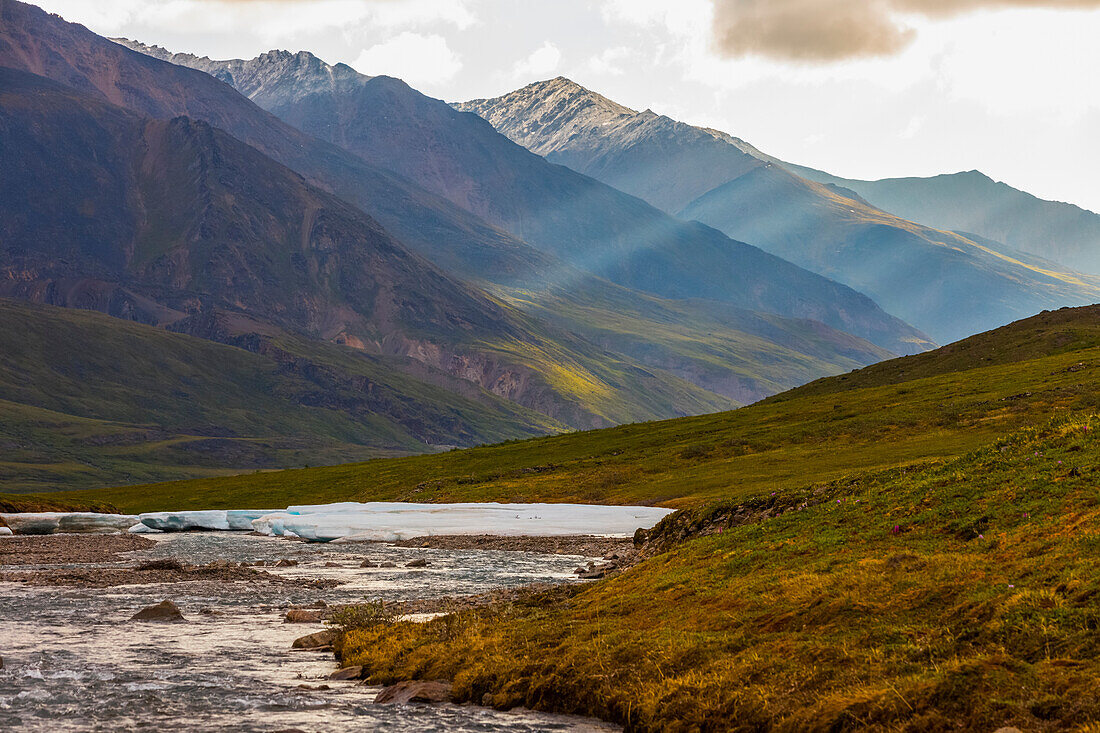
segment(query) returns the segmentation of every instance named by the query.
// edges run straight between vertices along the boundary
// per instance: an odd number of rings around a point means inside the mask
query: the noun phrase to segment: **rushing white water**
[[[0,583],[0,729],[33,731],[198,730],[272,731],[296,728],[308,731],[380,730],[389,731],[577,731],[609,730],[589,720],[527,712],[500,712],[473,706],[375,706],[376,688],[324,679],[336,668],[331,653],[289,651],[292,639],[322,628],[321,624],[283,624],[287,606],[375,599],[395,600],[475,593],[534,581],[567,581],[580,558],[510,552],[423,550],[359,544],[308,544],[235,533],[159,534],[157,547],[132,554],[132,562],[171,557],[196,565],[220,559],[238,561],[297,559],[299,566],[267,570],[288,577],[340,579],[346,583],[334,589],[206,581],[93,589],[25,586],[14,583]],[[134,611],[167,598],[178,603],[188,622],[168,624],[128,622]],[[393,569],[358,567],[363,559],[398,563]],[[403,567],[409,560],[423,557],[431,561],[425,570]],[[330,686],[327,691],[300,687]]]

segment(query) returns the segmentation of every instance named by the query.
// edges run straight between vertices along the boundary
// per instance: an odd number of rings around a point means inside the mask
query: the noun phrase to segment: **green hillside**
[[[668,522],[670,531],[694,524],[698,537],[607,581],[433,620],[349,632],[343,644],[343,664],[364,664],[374,684],[401,679],[453,679],[458,699],[596,715],[638,731],[932,731],[998,729],[1095,731],[1100,720],[1098,627],[1100,623],[1100,498],[1096,486],[1100,463],[1099,418],[1093,414],[1017,431],[960,458],[916,468],[871,472],[828,483],[806,483]]]
[[[76,495],[111,502],[127,510],[213,508],[360,499],[565,501],[661,504],[684,508],[835,479],[854,472],[959,456],[1011,431],[1066,412],[1096,408],[1100,353],[1100,306],[1040,315],[933,352],[889,361],[852,374],[829,378],[751,406],[729,412],[549,437],[432,455],[312,469],[106,490]],[[1041,356],[1043,339],[1062,344],[1052,355]],[[996,362],[984,360],[994,349],[1001,355]],[[867,383],[852,389],[846,385],[863,380]]]
[[[470,445],[562,429],[546,418],[468,385],[468,398],[401,373],[396,360],[372,358],[348,348],[284,337],[262,343],[264,355],[90,312],[0,300],[0,489],[10,492],[38,491],[213,475],[265,468],[312,465],[434,450],[433,446]]]

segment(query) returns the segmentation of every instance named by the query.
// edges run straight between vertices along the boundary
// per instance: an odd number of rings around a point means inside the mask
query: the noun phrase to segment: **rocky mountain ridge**
[[[841,185],[827,185],[799,177],[784,164],[737,139],[618,105],[569,81],[558,79],[533,84],[497,98],[455,105],[481,114],[503,133],[558,162],[635,195],[685,219],[693,219],[866,293],[891,312],[945,343],[1047,308],[1091,303],[1100,298],[1100,280],[999,243],[915,223],[878,208]]]

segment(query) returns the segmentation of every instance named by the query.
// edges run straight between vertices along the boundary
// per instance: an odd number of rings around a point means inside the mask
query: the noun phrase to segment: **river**
[[[243,533],[201,533],[161,534],[155,547],[127,554],[126,565],[170,556],[186,563],[293,559],[298,566],[264,569],[287,578],[338,579],[343,585],[326,589],[276,584],[204,581],[125,586],[97,589],[0,583],[0,729],[28,731],[209,730],[258,731],[608,731],[617,729],[585,719],[523,711],[500,712],[475,706],[437,705],[373,705],[379,688],[325,679],[336,668],[331,653],[289,651],[294,638],[322,628],[319,624],[286,624],[282,620],[288,605],[332,604],[379,599],[394,601],[469,594],[541,581],[568,582],[581,558],[505,551],[415,549],[379,544],[309,544]],[[188,622],[163,624],[128,621],[138,609],[168,598],[179,604]],[[395,562],[396,568],[360,568],[364,560]],[[411,569],[403,566],[416,557],[431,561],[426,569]]]

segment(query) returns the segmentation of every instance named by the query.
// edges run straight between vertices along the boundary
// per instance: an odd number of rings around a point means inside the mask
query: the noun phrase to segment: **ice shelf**
[[[112,533],[124,531],[138,522],[138,517],[131,515],[107,514],[86,512],[74,513],[50,512],[38,513],[10,513],[0,514],[0,519],[16,534],[22,535],[35,534],[70,533]]]
[[[573,504],[508,504],[490,503],[418,504],[395,502],[343,503],[291,506],[284,510],[209,510],[145,513],[137,516],[87,513],[42,513],[0,514],[5,523],[15,534],[88,533],[103,532],[254,531],[273,536],[299,537],[313,541],[393,541],[431,535],[561,536],[566,535],[631,536],[638,528],[650,528],[673,510],[652,507]]]
[[[503,536],[632,535],[638,528],[650,528],[673,510],[652,507],[567,504],[499,504],[495,503],[423,504],[374,502],[296,506],[253,520],[253,530],[266,534],[281,535],[291,532],[303,538],[316,541],[393,541],[431,535],[462,535],[483,534]]]

